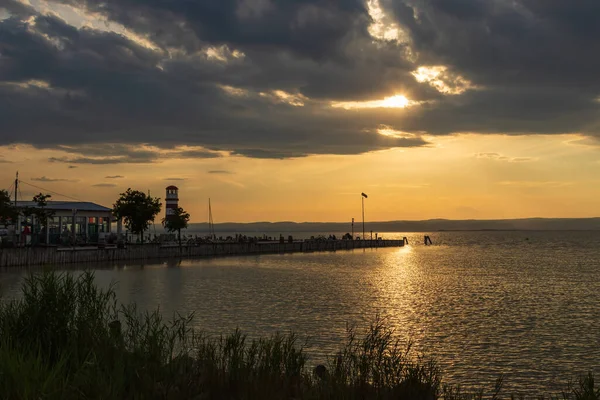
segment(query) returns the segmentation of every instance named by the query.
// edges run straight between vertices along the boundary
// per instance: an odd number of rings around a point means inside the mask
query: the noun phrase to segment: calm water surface
[[[321,253],[251,256],[148,263],[144,264],[93,265],[99,285],[107,286],[114,280],[119,299],[124,302],[135,302],[143,308],[152,309],[159,306],[168,317],[174,312],[194,312],[196,327],[214,334],[226,333],[238,327],[252,336],[292,330],[309,339],[309,350],[314,363],[336,350],[344,339],[346,324],[362,328],[378,314],[387,319],[401,337],[414,341],[413,349],[437,360],[443,369],[445,380],[473,388],[490,387],[500,374],[504,374],[506,391],[520,394],[555,393],[564,388],[567,380],[590,370],[600,371],[600,232],[445,232],[430,234],[434,246],[422,245],[423,234],[385,233],[386,238],[408,236],[411,244],[403,248],[376,249]],[[17,296],[20,283],[26,271],[22,269],[0,270],[0,283],[6,298]]]

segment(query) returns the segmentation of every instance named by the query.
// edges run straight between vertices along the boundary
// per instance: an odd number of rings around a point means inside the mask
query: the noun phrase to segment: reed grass
[[[95,285],[93,273],[86,272],[77,277],[67,273],[45,272],[28,276],[23,284],[21,299],[0,302],[0,399],[218,399],[396,399],[435,400],[499,399],[502,389],[502,377],[489,392],[466,393],[457,386],[444,385],[436,363],[413,356],[410,346],[398,340],[391,329],[378,317],[364,333],[348,328],[346,342],[339,352],[330,356],[327,363],[311,369],[303,346],[296,334],[278,335],[251,340],[239,330],[217,338],[209,337],[191,328],[192,315],[176,315],[171,321],[164,320],[159,310],[141,313],[134,305],[119,305],[113,287],[103,291]],[[588,374],[555,398],[579,400],[600,399],[600,389],[596,385],[593,375]]]

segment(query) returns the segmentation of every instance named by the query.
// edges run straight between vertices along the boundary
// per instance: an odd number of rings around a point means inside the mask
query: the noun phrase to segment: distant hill
[[[600,218],[530,218],[526,219],[492,220],[455,220],[437,219],[418,221],[392,221],[366,222],[365,230],[377,232],[421,232],[444,231],[472,231],[495,230],[600,230]],[[215,232],[274,232],[278,233],[297,232],[348,232],[352,229],[350,223],[344,223],[328,222],[324,223],[310,222],[255,222],[251,223],[223,223],[215,224]],[[190,231],[208,231],[208,223],[194,223],[189,226]],[[356,222],[354,228],[355,232],[362,231],[362,223]]]

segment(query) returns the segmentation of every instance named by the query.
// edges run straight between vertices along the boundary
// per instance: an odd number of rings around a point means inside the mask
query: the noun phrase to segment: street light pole
[[[76,220],[77,210],[78,209],[74,208],[72,210],[72,242],[73,250],[74,250],[76,242]]]
[[[363,192],[361,193],[362,207],[362,219],[363,231],[362,240],[365,240],[365,232],[364,213],[364,199],[369,197]]]
[[[362,238],[364,241],[365,237],[365,231],[364,214],[364,198],[361,194],[362,206]]]

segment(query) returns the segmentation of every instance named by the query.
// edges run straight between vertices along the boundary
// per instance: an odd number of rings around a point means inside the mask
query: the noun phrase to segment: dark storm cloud
[[[573,3],[556,0],[485,1],[481,0],[435,0],[424,2],[413,0],[396,1],[382,0],[387,7],[407,29],[412,39],[413,48],[418,51],[422,62],[439,63],[454,67],[477,83],[484,85],[502,84],[534,86],[545,84],[560,88],[566,84],[584,89],[591,83],[596,91],[599,86],[600,79],[595,72],[600,64],[599,44],[600,28],[596,18],[600,13],[600,3],[594,0],[584,0]]]
[[[5,19],[0,26],[0,50],[6,60],[0,67],[7,83],[0,86],[4,95],[0,97],[0,119],[6,134],[1,139],[4,143],[27,142],[42,147],[54,147],[58,144],[68,144],[75,155],[71,157],[55,157],[50,160],[76,164],[143,163],[157,161],[161,156],[155,152],[132,150],[127,154],[114,152],[100,143],[110,142],[147,143],[163,147],[185,144],[259,157],[279,158],[317,153],[338,153],[349,154],[398,146],[414,146],[422,143],[387,140],[376,141],[362,133],[373,125],[350,120],[339,122],[339,115],[330,111],[317,116],[310,107],[295,107],[260,97],[237,98],[229,96],[212,82],[214,76],[194,75],[192,67],[184,69],[179,66],[183,61],[168,63],[161,69],[156,66],[161,59],[158,53],[142,47],[118,35],[86,29],[77,30],[54,17],[39,17],[33,30],[17,18]],[[184,151],[171,157],[219,157],[218,153],[203,151]],[[49,36],[51,41],[35,32]],[[48,85],[36,84],[40,80]]]
[[[124,176],[120,175],[114,175],[112,176],[105,176],[106,179],[120,179],[125,178]]]
[[[0,22],[0,144],[23,143],[65,151],[69,155],[53,157],[50,161],[81,164],[153,163],[170,158],[212,158],[228,154],[262,158],[302,157],[311,154],[353,154],[389,148],[427,146],[422,134],[441,135],[464,132],[528,134],[582,132],[595,136],[599,128],[597,99],[600,94],[600,27],[594,16],[600,15],[600,2],[581,0],[576,7],[560,0],[430,0],[379,0],[383,8],[407,35],[404,42],[373,40],[367,30],[372,21],[363,0],[320,1],[225,0],[221,1],[183,0],[162,1],[152,0],[59,1],[99,14],[150,41],[156,48],[150,49],[124,35],[87,28],[77,29],[56,16],[42,15],[14,0],[6,0],[1,7],[11,15]],[[476,87],[459,94],[442,94],[426,83],[417,83],[410,72],[423,65],[444,65],[450,76],[461,76]],[[420,103],[407,109],[346,110],[329,108],[329,102],[379,99],[399,92]],[[377,135],[376,127],[385,124],[399,131],[417,134],[412,138]],[[288,103],[277,91],[282,89],[297,100]],[[184,144],[202,149],[177,149]],[[152,149],[134,147],[138,144],[151,145]]]
[[[135,164],[152,163],[158,161],[160,155],[156,152],[139,152],[133,151],[129,152],[129,155],[125,154],[110,156],[99,156],[94,154],[94,157],[85,156],[87,153],[87,149],[85,145],[83,146],[77,146],[71,149],[70,152],[76,154],[80,153],[81,155],[58,157],[49,157],[47,161],[54,162],[77,164],[106,165],[111,164]]]
[[[75,157],[71,158],[65,157],[50,157],[47,161],[54,162],[68,163],[85,164],[97,165],[120,164],[149,163],[153,160],[128,160],[124,158],[112,159],[98,158],[98,159],[82,157]]]
[[[426,65],[447,65],[480,88],[440,102],[404,120],[401,127],[408,130],[421,129],[436,134],[457,132],[544,133],[562,133],[581,132],[593,135],[598,135],[598,96],[600,92],[600,76],[597,72],[600,67],[600,25],[596,23],[600,10],[600,2],[584,0],[576,4],[557,0],[486,1],[478,0],[434,0],[426,2],[409,0],[399,1],[383,0],[384,6],[407,31],[413,48],[419,55],[419,63]]]
[[[218,153],[208,151],[200,150],[189,150],[185,151],[179,151],[171,154],[169,158],[215,158],[222,157],[222,155]]]
[[[224,170],[209,170],[208,173],[211,174],[233,174],[233,172],[232,171]]]
[[[89,10],[100,13],[129,28],[147,35],[154,41],[166,47],[194,49],[202,42],[208,42],[214,44],[224,44],[243,49],[252,48],[273,51],[288,51],[297,55],[322,60],[328,59],[332,54],[336,54],[343,43],[351,39],[349,35],[355,28],[365,31],[369,20],[363,0],[340,0],[336,1],[306,0],[275,1],[265,0],[229,0],[211,1],[197,0],[193,1],[183,0],[168,1],[154,0],[111,0],[105,1],[83,0],[62,0],[63,3],[79,6],[85,4]]]
[[[9,15],[17,15],[21,17],[25,17],[37,14],[33,8],[29,6],[14,0],[5,0],[5,2],[1,7],[0,5],[0,10],[4,9]]]
[[[78,164],[95,164],[99,165],[112,164],[139,164],[159,162],[166,159],[195,158],[217,158],[222,156],[221,154],[213,151],[205,150],[180,150],[167,148],[163,149],[145,149],[129,144],[110,144],[100,145],[96,144],[90,145],[84,144],[73,146],[57,146],[56,149],[72,154],[71,156],[57,157],[50,157],[47,161],[56,162]],[[124,176],[118,175],[105,177],[110,179],[124,178]]]

